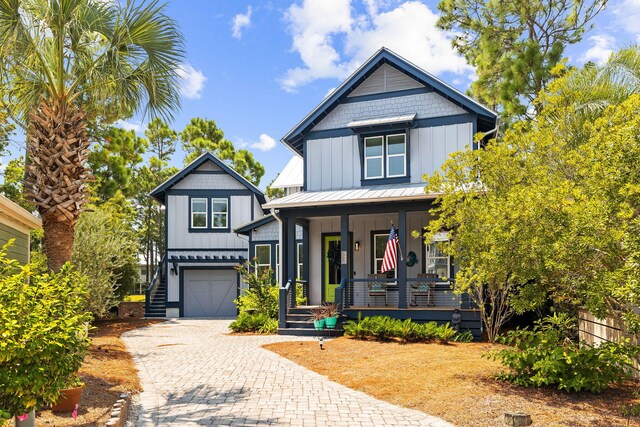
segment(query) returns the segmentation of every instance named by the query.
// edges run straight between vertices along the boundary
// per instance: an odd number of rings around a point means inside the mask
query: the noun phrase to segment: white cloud
[[[128,131],[132,130],[136,132],[137,133],[141,132],[143,129],[143,124],[140,122],[130,122],[122,119],[115,122],[116,125]]]
[[[204,83],[207,79],[201,71],[197,70],[189,64],[181,64],[176,71],[180,79],[181,91],[182,96],[191,99],[199,99],[202,95],[202,91],[204,87]]]
[[[636,36],[636,37],[640,36],[640,28],[638,25],[640,18],[640,0],[624,0],[614,5],[613,11],[616,16],[616,25],[618,25],[627,32]]]
[[[251,25],[251,16],[253,11],[251,6],[248,6],[246,13],[242,14],[238,14],[234,16],[232,23],[232,36],[237,39],[241,39],[243,30]]]
[[[596,35],[589,37],[589,41],[593,43],[592,47],[588,49],[580,59],[585,62],[588,61],[593,61],[599,65],[604,64],[609,58],[615,45],[615,38],[609,35],[602,34],[600,35]]]
[[[444,33],[435,27],[438,15],[420,1],[407,1],[392,7],[387,0],[363,0],[366,13],[358,15],[352,6],[352,0],[305,0],[300,4],[294,2],[285,15],[293,41],[293,50],[298,52],[304,65],[288,70],[280,82],[283,90],[294,91],[299,87],[320,78],[332,78],[343,79],[381,47],[385,46],[421,67],[435,74],[451,72],[461,75],[468,75],[473,69],[451,48],[451,34]]]
[[[276,145],[275,139],[268,135],[263,133],[259,136],[259,141],[250,145],[251,148],[257,149],[264,152],[272,150]]]

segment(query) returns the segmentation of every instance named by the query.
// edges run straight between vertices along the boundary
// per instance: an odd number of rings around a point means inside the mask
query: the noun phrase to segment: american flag
[[[397,247],[399,243],[398,235],[396,229],[394,225],[392,225],[389,237],[385,251],[380,271],[382,273],[395,269],[397,265]]]

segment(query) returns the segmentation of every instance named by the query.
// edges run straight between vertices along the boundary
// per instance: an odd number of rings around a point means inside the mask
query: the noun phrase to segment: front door
[[[341,277],[341,239],[340,235],[323,235],[323,248],[322,252],[323,256],[323,302],[335,302],[335,289],[340,285]],[[350,252],[347,260],[349,266],[351,262],[351,255]]]

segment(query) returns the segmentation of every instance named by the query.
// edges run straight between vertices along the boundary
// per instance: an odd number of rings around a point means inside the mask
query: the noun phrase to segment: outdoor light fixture
[[[356,241],[358,242],[355,242],[355,251],[359,251],[360,249],[360,242]]]
[[[323,337],[320,337],[319,340],[319,345],[321,350],[323,350]]]

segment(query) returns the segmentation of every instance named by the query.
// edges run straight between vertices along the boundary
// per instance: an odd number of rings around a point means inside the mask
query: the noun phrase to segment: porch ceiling
[[[415,200],[429,200],[437,198],[439,195],[434,193],[428,194],[424,192],[425,183],[382,185],[340,190],[308,192],[299,192],[269,202],[262,206],[267,209],[276,208],[286,208],[341,205],[365,203],[378,203],[410,201]]]

